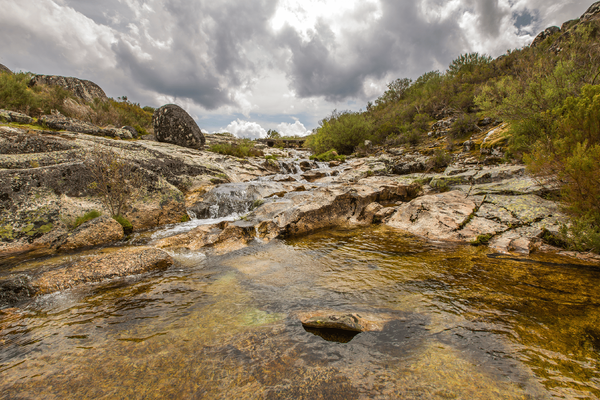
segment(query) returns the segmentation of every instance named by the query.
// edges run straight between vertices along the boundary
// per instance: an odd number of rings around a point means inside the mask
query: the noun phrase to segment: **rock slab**
[[[205,143],[205,137],[191,116],[179,106],[172,104],[167,104],[155,110],[153,117],[153,126],[156,137],[159,142],[169,143],[184,147],[196,149],[201,149]]]

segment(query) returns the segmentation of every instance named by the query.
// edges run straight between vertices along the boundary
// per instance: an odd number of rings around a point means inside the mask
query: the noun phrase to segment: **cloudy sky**
[[[275,129],[286,134],[305,134],[333,110],[358,110],[383,92],[388,82],[401,77],[415,78],[430,70],[445,70],[452,59],[463,53],[475,51],[496,57],[511,49],[528,45],[540,30],[580,16],[592,4],[590,0],[239,0],[0,0],[0,38],[0,62],[12,70],[77,77],[93,81],[101,86],[110,97],[127,96],[130,101],[155,107],[170,103],[180,104],[193,116],[204,131],[229,131],[240,136],[263,137],[266,129]]]

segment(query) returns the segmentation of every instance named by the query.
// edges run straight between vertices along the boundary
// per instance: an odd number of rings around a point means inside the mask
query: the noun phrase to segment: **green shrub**
[[[462,138],[470,134],[470,133],[478,131],[479,129],[476,124],[478,120],[477,116],[473,114],[461,114],[455,121],[451,126],[449,133],[451,137],[456,138]]]
[[[123,228],[125,234],[129,234],[133,231],[133,227],[130,221],[128,220],[124,217],[120,215],[116,215],[118,216],[113,216],[113,220],[114,218]]]
[[[438,170],[444,168],[448,166],[452,160],[452,155],[446,151],[442,149],[437,149],[434,154],[430,162],[431,164],[431,168]]]
[[[278,159],[279,158],[275,155],[268,155],[264,157],[266,158],[264,159],[268,160],[272,160],[277,161]]]
[[[230,143],[216,144],[209,147],[209,151],[225,155],[229,155],[241,158],[252,157],[260,157],[264,155],[262,151],[254,147],[255,143],[248,139],[244,139],[239,143]]]
[[[83,216],[76,218],[76,219],[71,225],[72,229],[76,228],[86,222],[99,217],[102,216],[100,212],[96,210],[91,210],[83,215]]]
[[[343,155],[338,155],[338,154],[335,149],[330,149],[330,150],[324,153],[318,155],[314,155],[310,156],[310,160],[314,160],[322,162],[327,162],[336,160],[339,161],[345,161],[346,157]]]
[[[350,155],[358,145],[372,139],[373,127],[369,118],[364,113],[347,111],[341,112],[334,111],[331,115],[320,122],[320,126],[315,133],[307,138],[305,145],[317,154],[321,154],[331,149],[335,149],[341,154]]]

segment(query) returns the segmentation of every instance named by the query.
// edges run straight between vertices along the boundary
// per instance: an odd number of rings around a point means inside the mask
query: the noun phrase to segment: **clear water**
[[[218,258],[196,253],[175,254],[178,264],[165,273],[130,278],[39,298],[27,306],[0,313],[0,399],[131,399],[222,399],[595,399],[600,397],[600,267],[546,256],[514,259],[492,255],[487,249],[425,242],[382,226],[362,229],[325,231],[304,238],[256,246]],[[390,319],[382,332],[360,333],[347,343],[330,342],[302,328],[296,313],[321,309],[378,314]]]

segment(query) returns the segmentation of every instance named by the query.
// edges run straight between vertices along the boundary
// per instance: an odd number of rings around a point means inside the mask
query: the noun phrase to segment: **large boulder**
[[[0,73],[7,73],[12,74],[12,71],[8,68],[2,64],[0,64]]]
[[[172,104],[167,104],[155,110],[153,117],[153,126],[156,137],[159,142],[164,142],[195,149],[201,149],[205,143],[205,137],[191,116],[179,106]]]
[[[89,246],[105,244],[120,240],[124,237],[124,232],[122,227],[117,221],[110,217],[106,216],[102,216],[86,222],[73,231],[69,233],[65,241],[60,247],[60,251],[67,251]]]
[[[58,86],[70,92],[74,96],[88,102],[92,102],[97,98],[103,101],[109,100],[108,99],[104,91],[96,84],[91,81],[70,77],[43,75],[37,75],[31,78],[29,85],[31,87],[41,85]]]

